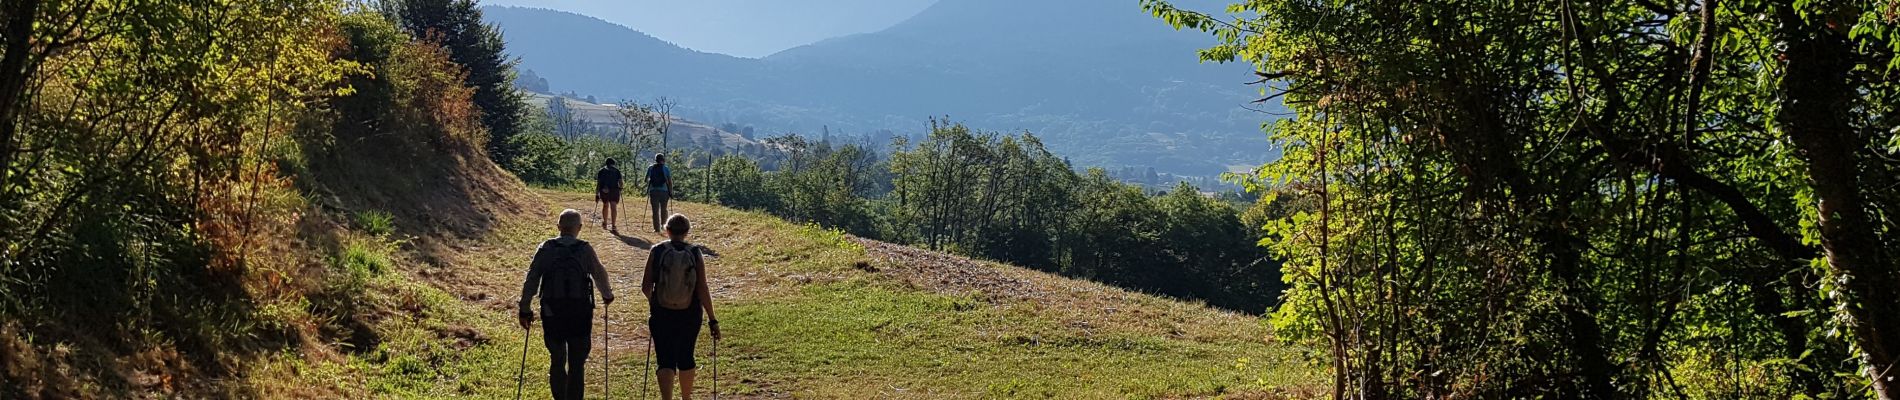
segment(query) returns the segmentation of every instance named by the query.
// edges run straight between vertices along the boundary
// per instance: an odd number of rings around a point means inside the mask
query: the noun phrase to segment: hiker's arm
[[[518,314],[525,319],[532,318],[533,313],[530,308],[533,297],[537,294],[539,283],[543,273],[544,255],[542,249],[538,249],[532,259],[531,264],[522,288],[518,304]]]
[[[656,244],[650,252],[642,273],[641,291],[646,298],[651,302],[651,296],[654,291],[656,282],[655,273],[655,266],[657,262],[657,252],[660,250]]]
[[[713,322],[714,333],[717,329],[716,323],[717,319],[714,313],[714,309],[707,279],[706,267],[702,257],[695,251],[695,261],[699,263],[699,268],[695,268],[698,275],[696,292],[703,309],[706,313],[708,320]]]
[[[602,299],[606,304],[610,304],[615,300],[609,277],[592,246],[588,245],[586,249],[587,253],[586,259],[590,261],[591,267],[589,272],[595,282],[597,290],[601,293]]]

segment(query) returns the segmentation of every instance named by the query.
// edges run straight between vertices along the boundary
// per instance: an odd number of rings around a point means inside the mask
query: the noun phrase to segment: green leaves
[[[1897,126],[1889,130],[1889,138],[1886,145],[1886,151],[1890,154],[1900,154],[1900,126]]]
[[[508,140],[522,131],[522,120],[529,111],[520,93],[513,87],[514,67],[504,50],[504,43],[499,30],[483,21],[481,12],[474,0],[390,0],[396,2],[402,24],[414,37],[437,44],[446,50],[451,60],[464,69],[463,83],[474,89],[471,98],[480,115],[482,125],[485,129],[489,153],[499,163],[508,166],[520,150],[511,146],[517,142]]]
[[[1633,395],[1674,388],[1713,397],[1818,395],[1855,385],[1829,376],[1843,368],[1789,351],[1846,352],[1838,345],[1809,341],[1808,335],[1833,328],[1819,317],[1823,305],[1778,293],[1817,294],[1817,287],[1792,285],[1790,281],[1820,282],[1820,294],[1835,289],[1821,274],[1762,246],[1769,231],[1804,235],[1808,244],[1820,244],[1817,204],[1802,156],[1781,126],[1787,94],[1807,82],[1785,80],[1789,38],[1775,32],[1792,24],[1814,24],[1848,33],[1856,46],[1854,81],[1861,84],[1850,119],[1861,125],[1840,134],[1863,154],[1900,152],[1900,132],[1890,111],[1900,100],[1893,82],[1892,1],[1793,3],[1798,20],[1781,20],[1784,3],[1749,1],[1666,4],[1625,1],[1540,4],[1466,1],[1254,0],[1229,5],[1218,19],[1145,0],[1143,8],[1171,27],[1207,31],[1213,43],[1197,55],[1205,61],[1249,61],[1257,70],[1283,73],[1262,84],[1262,96],[1283,100],[1297,116],[1263,125],[1283,156],[1249,174],[1229,176],[1286,208],[1249,212],[1268,235],[1261,243],[1286,259],[1287,301],[1273,316],[1281,335],[1333,348],[1335,374],[1357,397],[1503,397],[1528,385],[1555,392]],[[1702,21],[1700,4],[1715,4],[1708,74],[1689,70]],[[1772,371],[1745,381],[1711,385],[1695,375],[1737,369]],[[1895,175],[1895,163],[1886,159],[1862,168],[1862,180]],[[1702,341],[1703,332],[1722,332],[1729,348]],[[1565,376],[1600,383],[1542,382],[1537,376]],[[1893,190],[1867,190],[1892,208]],[[1592,368],[1595,356],[1631,361]]]

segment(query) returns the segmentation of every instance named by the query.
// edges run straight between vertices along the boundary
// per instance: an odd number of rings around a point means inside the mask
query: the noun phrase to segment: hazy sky
[[[624,25],[690,49],[747,57],[762,57],[778,51],[828,38],[883,29],[918,13],[937,0],[481,0],[480,4],[513,5],[555,9],[583,14]]]

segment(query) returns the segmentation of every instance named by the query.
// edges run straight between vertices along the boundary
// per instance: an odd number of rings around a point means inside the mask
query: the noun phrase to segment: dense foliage
[[[1298,113],[1270,130],[1286,155],[1249,178],[1294,208],[1287,217],[1270,220],[1271,248],[1286,260],[1287,302],[1272,318],[1282,337],[1305,340],[1327,348],[1337,396],[1357,398],[1847,398],[1900,396],[1893,371],[1900,352],[1900,185],[1899,71],[1900,17],[1894,1],[1582,1],[1536,2],[1263,0],[1235,4],[1220,18],[1149,0],[1142,5],[1174,26],[1212,32],[1220,43],[1200,53],[1206,61],[1243,61],[1257,68],[1268,93]]]
[[[521,132],[527,106],[514,84],[516,78],[513,64],[504,51],[504,41],[499,29],[486,23],[475,0],[388,0],[394,6],[403,26],[416,37],[435,42],[446,51],[452,61],[464,70],[463,83],[474,90],[473,102],[488,133],[487,149],[495,161],[505,166],[510,165],[521,149],[514,147],[520,143],[512,139]]]
[[[0,206],[0,362],[0,398],[119,398],[140,396],[259,397],[236,379],[252,360],[290,353],[320,358],[318,349],[346,338],[362,285],[349,283],[387,263],[384,238],[393,230],[390,214],[356,208],[383,200],[363,196],[377,186],[414,192],[415,176],[364,168],[361,164],[403,158],[414,171],[442,172],[433,163],[492,171],[482,147],[488,139],[461,68],[441,46],[398,29],[389,16],[327,1],[60,1],[22,0],[0,5]]]
[[[134,347],[169,342],[195,351],[247,340],[266,328],[243,325],[257,309],[252,299],[295,290],[278,277],[289,265],[274,259],[283,249],[254,239],[284,233],[289,215],[303,204],[279,169],[297,158],[292,138],[313,100],[332,94],[341,75],[356,69],[352,63],[330,62],[330,50],[340,44],[333,27],[336,4],[303,1],[71,2],[14,1],[6,3],[1,97],[0,211],[0,336],[91,337],[125,340],[115,345]],[[0,397],[11,397],[21,386],[7,385]],[[209,357],[180,362],[204,363]]]
[[[80,386],[99,392],[124,388],[121,379],[92,369],[66,373],[66,363],[117,362],[112,349],[183,348],[187,356],[147,356],[143,359],[219,371],[213,350],[240,343],[277,343],[285,326],[259,325],[251,317],[262,310],[257,300],[296,290],[280,278],[293,264],[279,259],[284,249],[256,239],[290,231],[286,223],[303,204],[280,169],[295,168],[295,133],[314,100],[334,93],[333,83],[356,66],[331,62],[331,49],[341,44],[332,28],[337,6],[321,2],[6,2],[1,11],[0,98],[0,231],[0,338],[8,342],[1,396],[102,396],[96,392],[65,392]]]

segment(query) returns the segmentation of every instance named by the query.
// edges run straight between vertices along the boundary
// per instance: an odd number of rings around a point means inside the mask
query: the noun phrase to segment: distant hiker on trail
[[[694,350],[699,333],[703,309],[715,346],[721,335],[718,321],[715,316],[708,287],[702,248],[685,241],[691,226],[686,216],[674,213],[667,219],[664,227],[670,239],[653,245],[642,277],[642,291],[647,296],[650,307],[649,329],[658,365],[656,371],[662,400],[670,400],[675,377],[679,383],[681,399],[692,400],[696,368]]]
[[[531,301],[539,292],[544,331],[544,342],[550,354],[549,384],[554,400],[583,399],[584,385],[583,372],[590,349],[594,309],[593,292],[598,289],[603,303],[611,304],[615,298],[603,267],[591,245],[577,238],[582,225],[581,212],[569,209],[561,213],[558,220],[559,236],[542,242],[534,255],[519,300],[519,323],[524,330],[530,327],[535,315],[529,308]]]
[[[596,174],[596,201],[601,203],[602,209],[602,228],[618,235],[617,220],[618,215],[617,206],[621,199],[623,184],[623,175],[617,168],[617,161],[609,157],[602,168]]]
[[[652,219],[654,232],[661,232],[663,220],[668,215],[667,204],[670,198],[672,185],[670,170],[665,164],[665,154],[655,154],[654,163],[647,169],[646,176],[650,205],[652,209]]]

